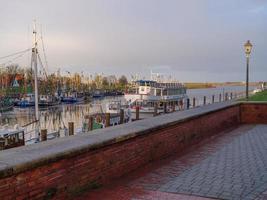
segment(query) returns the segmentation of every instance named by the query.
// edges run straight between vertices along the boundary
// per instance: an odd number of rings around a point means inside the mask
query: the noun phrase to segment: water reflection
[[[106,103],[113,100],[117,100],[122,97],[117,97],[113,98],[108,98],[101,100],[96,100],[90,103],[84,104],[64,104],[46,108],[40,108],[40,129],[48,129],[48,132],[58,131],[59,129],[63,129],[68,127],[68,122],[74,122],[74,124],[76,131],[79,131],[82,127],[83,120],[86,115],[102,112],[105,112],[105,107]],[[0,120],[1,126],[7,126],[12,127],[17,124],[22,127],[26,125],[27,131],[34,130],[36,127],[36,123],[31,123],[35,121],[34,107],[30,108],[16,108],[16,106],[13,110],[2,114]]]
[[[117,100],[121,100],[123,97],[111,97],[106,99],[90,102],[92,103],[73,105],[59,105],[54,107],[44,108],[40,108],[40,129],[48,129],[48,132],[58,131],[59,129],[63,129],[68,127],[68,122],[74,122],[74,126],[77,131],[81,130],[83,122],[84,117],[87,115],[96,113],[101,112],[105,112],[106,103],[110,101]],[[0,122],[1,126],[7,125],[12,128],[16,123],[20,126],[31,124],[27,128],[27,132],[36,128],[36,123],[29,124],[35,120],[34,108],[14,108],[13,110],[2,114],[0,118]],[[201,89],[190,89],[186,91],[190,99],[196,96],[197,105],[203,105],[203,97],[206,96],[207,98],[207,103],[210,103],[212,95],[216,95],[215,101],[218,101],[218,95],[228,92],[230,95],[230,92],[236,93],[237,92],[244,92],[244,87],[238,86],[232,87]],[[144,118],[149,116],[141,116],[139,117]],[[254,87],[249,88],[254,90]],[[132,118],[135,118],[134,114]]]

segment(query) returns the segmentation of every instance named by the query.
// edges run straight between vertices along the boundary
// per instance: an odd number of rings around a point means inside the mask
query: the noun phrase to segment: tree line
[[[43,71],[38,71],[38,88],[40,94],[54,94],[59,91],[66,92],[76,91],[79,92],[92,92],[96,90],[115,91],[123,91],[127,88],[128,84],[128,80],[126,76],[122,75],[118,77],[114,75],[108,75],[98,74],[86,76],[81,73],[69,73],[66,75],[62,75],[58,72],[49,74],[44,73]],[[16,94],[28,93],[33,91],[34,85],[34,73],[32,69],[28,68],[24,68],[16,64],[12,64],[0,69],[0,91],[1,95]]]

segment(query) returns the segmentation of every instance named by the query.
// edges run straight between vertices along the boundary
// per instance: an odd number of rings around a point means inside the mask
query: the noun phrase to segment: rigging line
[[[0,57],[0,59],[4,59],[10,57],[20,54],[24,53],[32,49],[33,48],[28,48],[28,49],[18,52],[11,54],[10,54],[6,56]]]
[[[43,65],[39,54],[36,55],[38,55],[38,59],[42,68],[43,68],[46,79],[48,79],[47,73]]]
[[[24,51],[24,53],[22,53],[14,58],[6,62],[0,64],[0,68],[5,68],[6,66],[5,67],[6,64],[11,63],[17,59],[25,55],[28,51]],[[2,65],[2,66],[1,67],[1,65]]]
[[[46,53],[44,43],[43,36],[42,27],[41,25],[40,34],[41,32],[40,40],[41,38],[42,48],[43,52],[45,61],[45,66],[48,73],[48,65]]]

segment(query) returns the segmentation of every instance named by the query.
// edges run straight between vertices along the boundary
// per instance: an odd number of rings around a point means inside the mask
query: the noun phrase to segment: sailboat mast
[[[34,46],[32,52],[32,57],[33,57],[32,61],[34,65],[34,87],[35,89],[34,88],[35,94],[35,116],[36,120],[39,120],[39,115],[38,98],[38,79],[37,62],[37,38],[36,25],[36,21],[34,21],[33,36],[34,34]]]

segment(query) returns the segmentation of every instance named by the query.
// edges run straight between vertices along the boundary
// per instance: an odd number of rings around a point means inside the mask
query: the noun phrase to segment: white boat
[[[124,110],[128,107],[126,103],[127,102],[123,102],[120,100],[115,100],[108,102],[106,105],[106,110],[105,108],[106,113],[116,114],[120,114],[120,110],[122,109]]]
[[[39,98],[39,106],[42,107],[54,106],[60,104],[60,100],[54,96],[50,95],[40,95]]]
[[[163,112],[164,108],[164,105],[166,105],[167,109],[171,109],[172,106],[179,107],[184,106],[187,98],[185,86],[181,83],[177,82],[159,82],[151,80],[138,80],[133,82],[133,86],[131,90],[125,93],[124,97],[126,101],[131,108],[131,112],[136,112],[136,108],[138,105],[140,113],[153,113],[155,109],[155,104],[158,104],[158,113]]]
[[[7,149],[24,145],[24,130],[16,126],[13,128],[12,129],[7,126],[3,126],[5,127],[0,127],[0,150],[2,150]]]
[[[113,101],[112,101],[106,104],[106,107],[105,112],[107,113],[119,115],[121,114],[121,111],[123,111],[123,115],[126,121],[128,122],[132,121],[132,114],[131,114],[132,112],[130,106],[125,102],[120,101],[122,100],[115,100]]]
[[[257,88],[253,90],[253,94],[260,92],[264,91],[263,90],[259,88]]]

